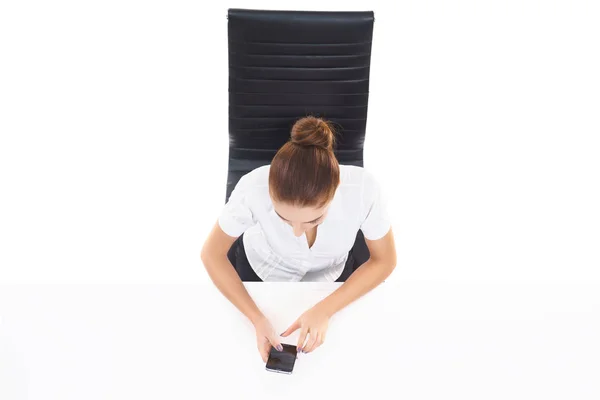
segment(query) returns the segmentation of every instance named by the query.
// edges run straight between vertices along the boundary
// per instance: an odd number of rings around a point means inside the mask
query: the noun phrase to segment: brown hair
[[[271,162],[269,177],[269,187],[271,195],[275,200],[303,207],[322,207],[333,198],[340,180],[339,164],[333,152],[333,147],[335,140],[334,133],[329,123],[320,118],[310,116],[299,119],[293,126],[290,140],[281,147]]]

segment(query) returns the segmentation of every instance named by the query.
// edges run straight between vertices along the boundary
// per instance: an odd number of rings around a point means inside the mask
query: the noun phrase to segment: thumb
[[[270,335],[268,338],[269,341],[272,346],[279,351],[283,351],[283,347],[280,342],[275,335]]]
[[[286,331],[281,334],[282,337],[286,337],[288,336],[295,331],[300,328],[300,325],[298,320],[296,320]]]

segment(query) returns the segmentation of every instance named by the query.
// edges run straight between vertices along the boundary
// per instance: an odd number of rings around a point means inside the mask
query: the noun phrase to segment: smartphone
[[[297,347],[293,345],[283,344],[282,343],[283,351],[279,351],[273,347],[272,347],[270,351],[268,360],[266,364],[266,370],[273,372],[291,374],[297,357]]]

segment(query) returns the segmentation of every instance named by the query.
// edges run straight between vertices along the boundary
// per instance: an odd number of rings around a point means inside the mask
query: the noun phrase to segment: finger
[[[302,328],[300,332],[300,336],[299,338],[297,347],[298,351],[303,351],[304,344],[306,340],[308,333],[308,329],[306,328]]]
[[[310,332],[310,338],[304,350],[305,353],[309,353],[314,350],[317,343],[319,337],[319,333],[317,332]]]
[[[289,335],[295,331],[300,328],[300,324],[298,320],[296,320],[287,330],[283,332],[280,336],[285,337],[289,336]]]
[[[268,343],[262,343],[258,345],[258,349],[262,358],[265,363],[268,361],[268,357],[271,345],[267,342]]]
[[[272,335],[268,337],[268,339],[270,344],[279,351],[283,351],[283,347],[278,339],[273,335]]]
[[[322,345],[324,341],[323,336],[324,338],[324,333],[320,332],[319,333],[317,340],[313,349],[314,350],[315,350]]]

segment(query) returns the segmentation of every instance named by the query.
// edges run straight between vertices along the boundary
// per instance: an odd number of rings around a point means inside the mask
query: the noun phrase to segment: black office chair
[[[226,195],[227,200],[241,176],[260,166],[269,164],[279,148],[289,139],[292,126],[297,119],[310,114],[331,121],[336,132],[337,145],[334,151],[340,164],[363,166],[363,149],[367,116],[371,47],[374,19],[374,12],[327,12],[230,9],[228,14],[229,80],[229,159]],[[361,255],[356,264],[360,265],[368,259],[369,253],[363,235],[359,230],[353,249],[354,256]]]

